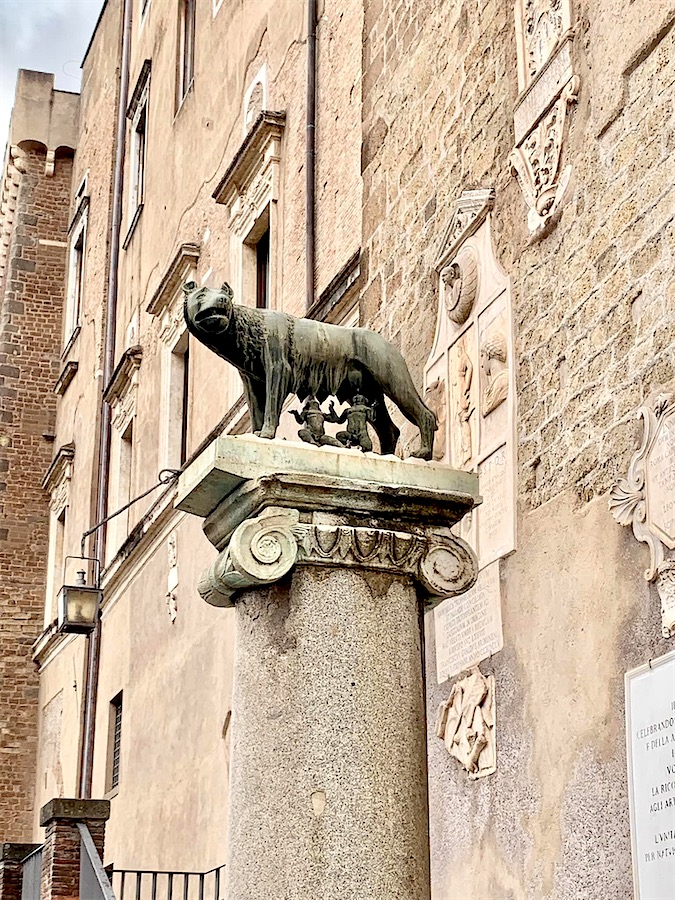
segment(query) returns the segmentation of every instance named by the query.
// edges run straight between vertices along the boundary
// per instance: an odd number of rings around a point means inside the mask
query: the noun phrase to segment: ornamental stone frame
[[[495,258],[490,231],[490,216],[495,194],[493,189],[465,191],[455,203],[451,219],[442,236],[435,265],[438,276],[438,311],[434,344],[424,371],[424,398],[436,414],[440,426],[436,436],[434,459],[451,467],[478,474],[483,503],[462,519],[454,529],[477,554],[480,580],[476,594],[498,628],[493,640],[470,660],[475,664],[502,647],[499,559],[513,551],[516,545],[515,375],[513,361],[513,328],[510,280]],[[452,646],[452,600],[435,608],[436,649]],[[447,670],[447,660],[436,655],[439,684],[455,672]]]
[[[571,163],[561,169],[565,137],[568,129],[568,108],[577,100],[581,79],[573,72],[572,55],[573,32],[570,0],[516,0],[515,11],[519,93],[514,111],[514,125],[516,144],[510,158],[513,175],[517,175],[528,209],[528,226],[531,233],[542,229],[560,206],[572,172]]]
[[[641,445],[632,458],[626,478],[620,478],[610,490],[609,509],[618,523],[625,526],[631,526],[636,539],[647,544],[650,551],[650,563],[644,574],[645,580],[655,584],[661,601],[662,635],[667,638],[675,637],[675,538],[675,380],[652,393],[635,414],[643,419],[643,435]]]

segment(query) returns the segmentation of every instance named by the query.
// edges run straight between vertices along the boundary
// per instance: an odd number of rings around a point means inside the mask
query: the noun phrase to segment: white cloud
[[[24,68],[55,73],[55,87],[63,90],[78,91],[80,83],[79,67],[103,4],[103,0],[0,0],[0,146],[4,145],[8,133],[9,119],[13,103],[17,69]]]

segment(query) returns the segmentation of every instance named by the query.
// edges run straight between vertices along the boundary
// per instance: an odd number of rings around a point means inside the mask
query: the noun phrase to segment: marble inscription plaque
[[[572,77],[573,73],[571,57],[571,38],[560,46],[539,74],[537,78],[523,95],[514,112],[514,121],[516,144],[519,144],[530,130],[538,121],[551,104],[560,94],[563,88]]]
[[[510,551],[512,505],[510,499],[509,463],[506,444],[501,446],[478,466],[479,483],[483,502],[476,512],[478,521],[478,556],[480,566],[484,566]]]
[[[675,900],[675,651],[625,674],[628,773],[635,900]]]
[[[468,591],[456,597],[447,599],[434,609],[435,624],[437,677],[439,684],[486,659],[503,648],[499,565],[498,561],[480,571],[476,584]]]
[[[675,549],[675,412],[664,416],[657,431],[647,464],[647,486],[648,514],[651,527],[665,545],[671,549]]]

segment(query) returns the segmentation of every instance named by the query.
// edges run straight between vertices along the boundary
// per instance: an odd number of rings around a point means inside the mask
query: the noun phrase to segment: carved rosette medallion
[[[610,511],[619,524],[631,527],[636,539],[647,544],[650,551],[650,564],[644,574],[646,581],[655,582],[661,600],[662,632],[665,637],[675,637],[675,557],[667,551],[675,551],[675,387],[671,384],[668,388],[655,395],[652,401],[639,408],[638,415],[642,418],[644,431],[641,445],[631,461],[626,478],[619,479],[611,489],[609,501]]]
[[[230,606],[234,604],[236,593],[243,589],[273,583],[288,573],[295,564],[350,567],[409,575],[419,582],[433,598],[457,595],[469,589],[475,582],[477,575],[477,561],[469,546],[446,529],[413,533],[376,528],[300,523],[298,511],[270,507],[258,517],[244,521],[233,533],[228,546],[201,578],[198,589],[204,600],[214,606]]]
[[[468,675],[454,684],[447,700],[439,706],[436,724],[436,735],[444,741],[448,753],[459,761],[472,781],[496,772],[495,697],[495,675],[484,676],[478,667],[474,667]]]

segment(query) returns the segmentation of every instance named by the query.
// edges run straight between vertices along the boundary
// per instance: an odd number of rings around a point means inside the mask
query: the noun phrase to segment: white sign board
[[[675,651],[625,674],[628,777],[635,900],[675,900]]]
[[[480,571],[475,585],[468,591],[460,595],[446,599],[434,609],[435,623],[436,659],[438,684],[442,683],[450,677],[475,665],[503,648],[499,570],[499,560]]]

